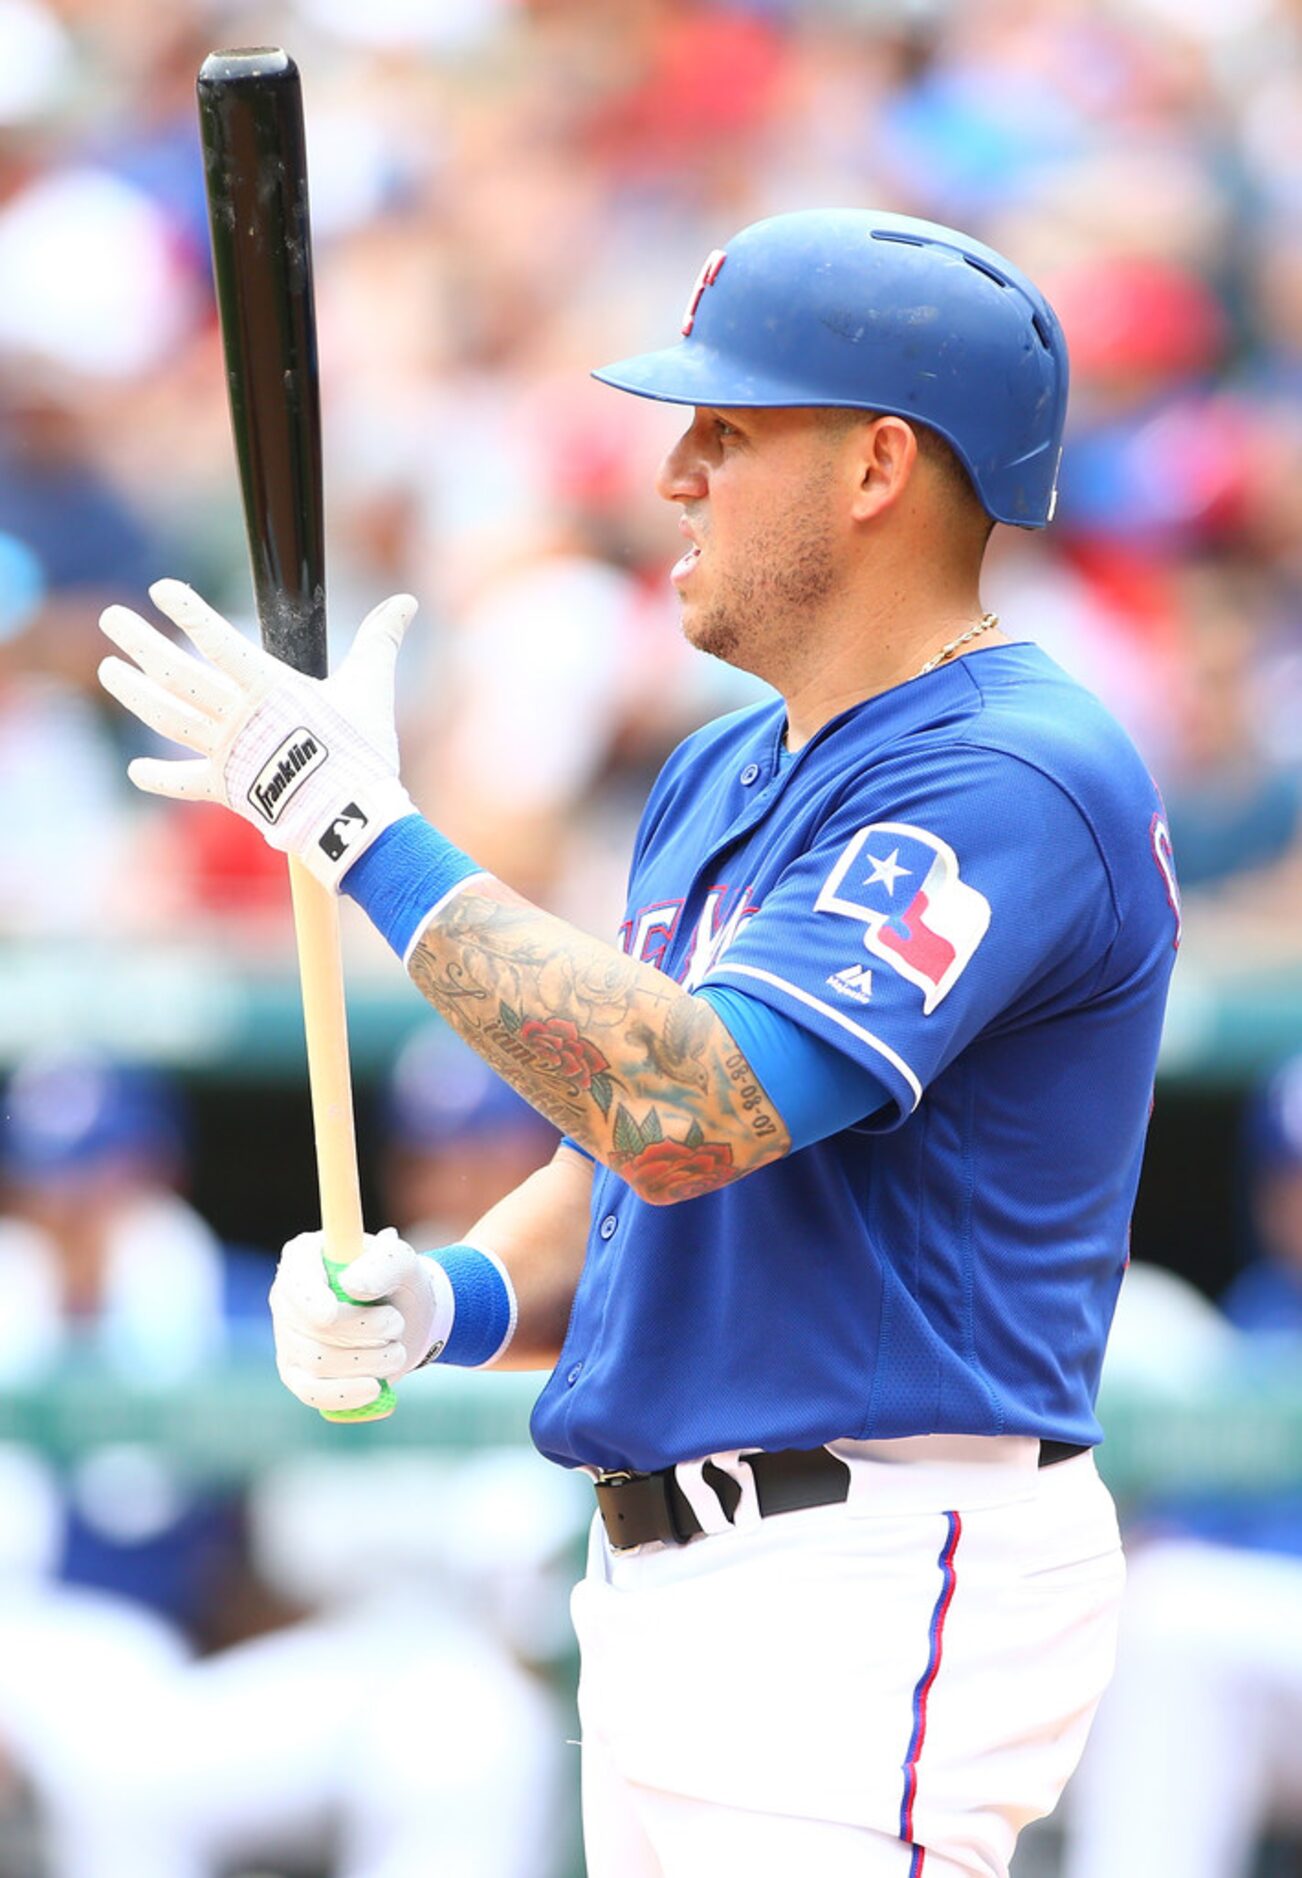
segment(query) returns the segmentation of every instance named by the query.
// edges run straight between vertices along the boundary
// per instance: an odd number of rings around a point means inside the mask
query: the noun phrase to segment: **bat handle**
[[[297,859],[290,857],[289,870],[301,983],[326,1266],[335,1295],[352,1302],[342,1282],[348,1264],[362,1251],[364,1231],[358,1172],[337,899]],[[391,1385],[384,1380],[378,1400],[357,1410],[319,1411],[330,1422],[355,1422],[382,1419],[393,1413],[397,1402]]]

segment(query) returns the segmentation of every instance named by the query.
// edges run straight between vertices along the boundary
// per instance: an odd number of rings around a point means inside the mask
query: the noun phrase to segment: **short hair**
[[[941,486],[960,513],[968,512],[974,522],[981,522],[981,539],[986,542],[994,532],[994,518],[986,508],[954,445],[928,424],[916,424],[909,418],[909,425],[917,441],[917,452],[925,464],[930,464]]]
[[[953,494],[967,501],[974,501],[984,514],[984,505],[954,446],[928,424],[915,424],[909,418],[909,425],[917,441],[917,452],[924,462],[928,463]]]

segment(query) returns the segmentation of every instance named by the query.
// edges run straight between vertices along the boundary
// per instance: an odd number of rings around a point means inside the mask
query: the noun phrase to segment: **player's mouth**
[[[687,579],[701,558],[701,545],[694,539],[692,526],[686,514],[680,513],[678,520],[678,526],[681,532],[686,535],[690,544],[687,550],[671,569],[669,577],[672,583],[677,584]]]

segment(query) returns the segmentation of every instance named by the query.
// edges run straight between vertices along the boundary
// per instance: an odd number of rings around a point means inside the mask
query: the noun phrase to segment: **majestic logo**
[[[717,279],[726,259],[726,251],[717,249],[711,252],[699,273],[683,316],[681,331],[684,337],[691,335],[701,299],[707,287],[712,286]]]
[[[319,846],[330,861],[338,861],[353,844],[357,836],[368,824],[368,817],[354,801],[344,806],[335,820],[330,824],[319,838]]]
[[[326,761],[328,750],[304,726],[289,734],[254,780],[248,792],[248,799],[268,823],[275,823],[292,795],[306,778]]]
[[[981,893],[960,879],[958,859],[950,846],[924,829],[904,823],[882,822],[866,826],[851,839],[818,893],[815,910],[843,915],[865,924],[864,947],[922,990],[924,1014],[929,1014],[951,990],[982,940],[991,919],[990,904]]]
[[[870,1003],[872,998],[872,969],[865,965],[854,965],[846,968],[828,977],[825,983],[832,989],[842,995],[864,1004]]]

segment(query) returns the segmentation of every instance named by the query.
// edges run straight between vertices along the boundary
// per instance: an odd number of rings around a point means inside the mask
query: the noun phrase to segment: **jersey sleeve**
[[[864,1064],[890,1093],[893,1105],[871,1125],[893,1127],[914,1111],[927,1085],[979,1034],[995,1024],[1015,1024],[1023,1012],[1050,1015],[1057,999],[1086,997],[1099,980],[1120,924],[1116,891],[1096,834],[1076,801],[1042,771],[1001,750],[951,744],[944,752],[877,771],[863,791],[848,791],[762,893],[756,910],[709,966],[697,986],[730,986],[762,999]]]
[[[869,1065],[847,1054],[769,1003],[720,984],[712,984],[698,993],[718,1014],[786,1127],[794,1151],[858,1123],[884,1106],[891,1098]]]

